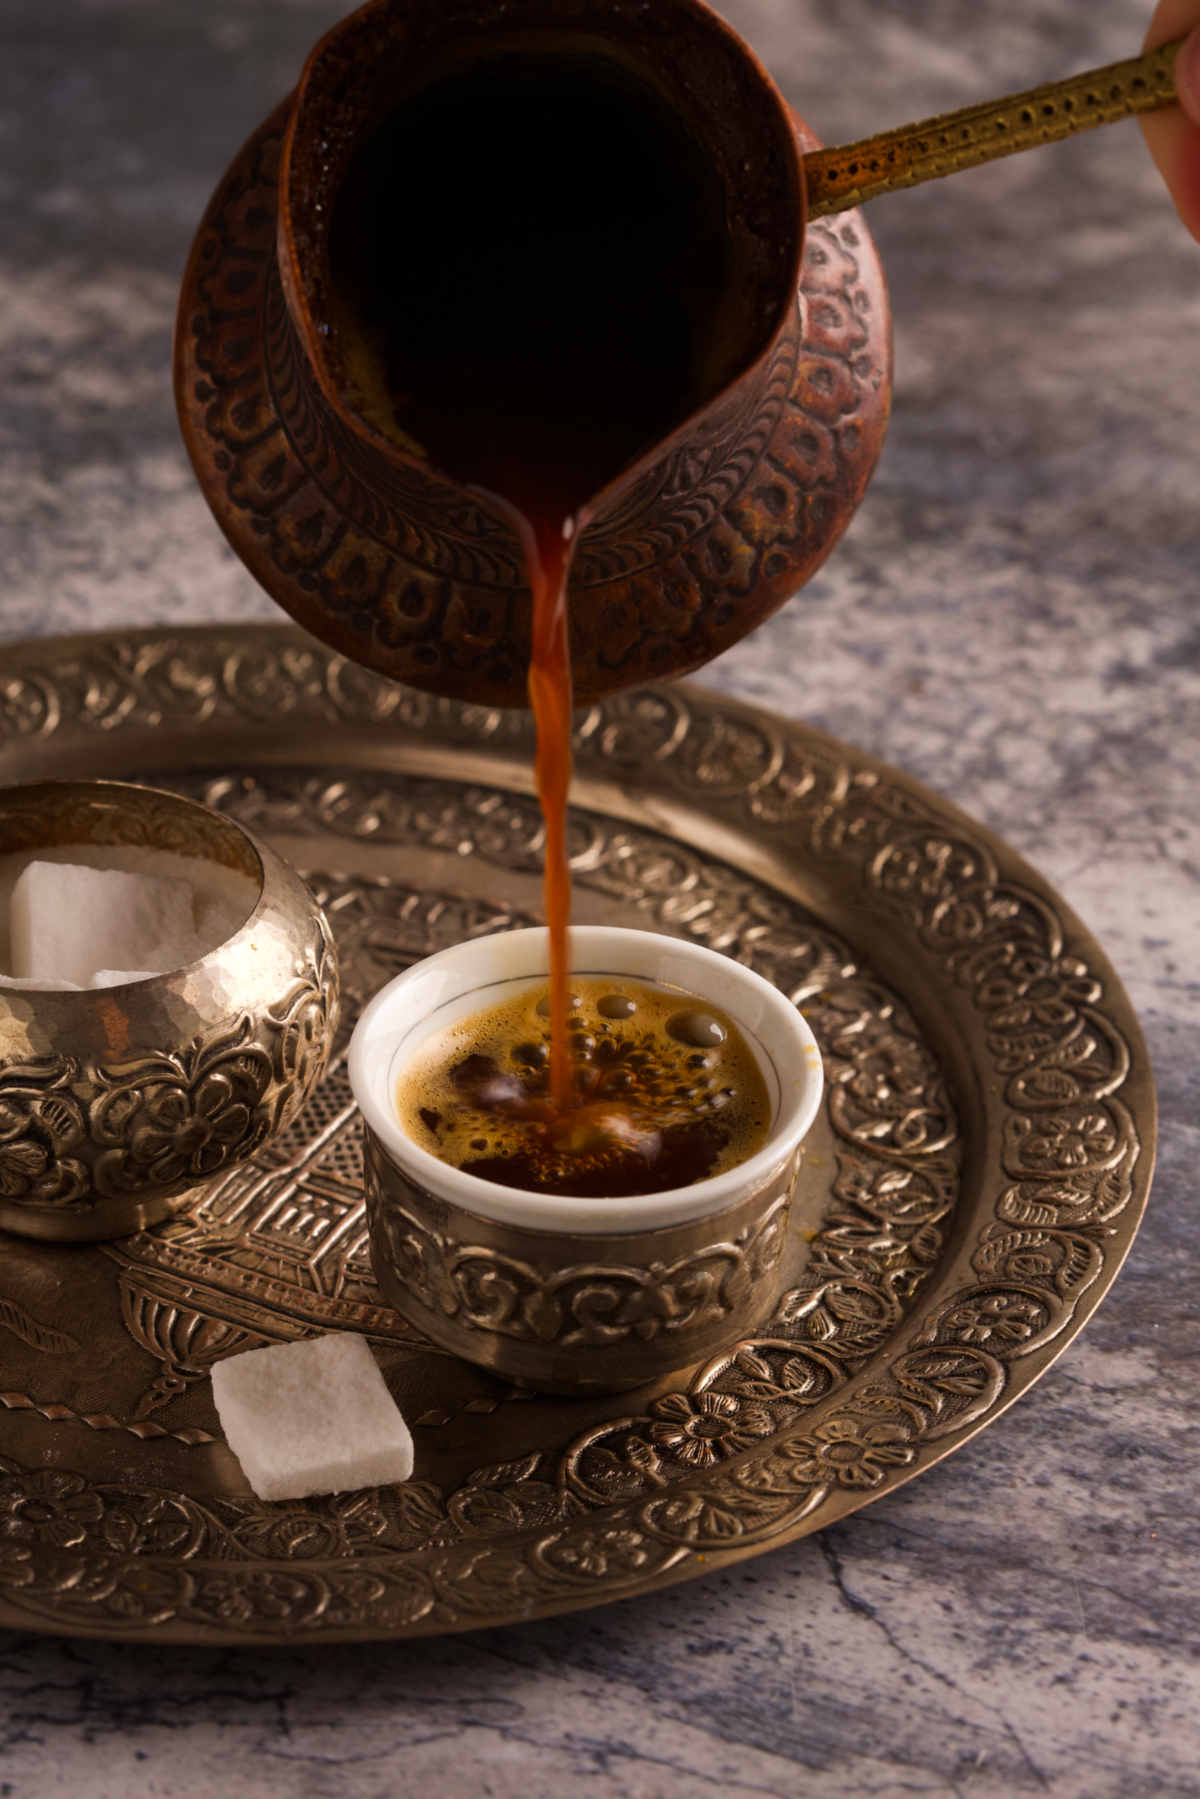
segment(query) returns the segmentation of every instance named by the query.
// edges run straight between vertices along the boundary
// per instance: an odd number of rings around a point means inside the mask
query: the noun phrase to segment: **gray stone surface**
[[[817,723],[915,773],[996,829],[1044,870],[1105,943],[1142,1016],[1160,1084],[1163,1153],[1150,1211],[1126,1269],[1098,1317],[1026,1400],[938,1469],[821,1536],[673,1592],[558,1621],[433,1643],[275,1654],[148,1649],[0,1634],[0,1795],[195,1795],[556,1795],[577,1779],[595,1799],[747,1793],[1109,1796],[1200,1794],[1200,1588],[1195,1493],[1200,1395],[1194,1296],[1200,939],[1200,512],[1200,251],[1178,228],[1131,123],[876,204],[871,213],[894,293],[897,357],[895,420],[877,478],[847,539],[821,576],[775,620],[707,672],[724,689]],[[168,620],[275,616],[212,527],[177,440],[167,374],[173,297],[191,229],[228,154],[290,84],[310,41],[340,10],[323,0],[5,0],[0,17],[0,589],[5,637]],[[1132,53],[1150,10],[1138,0],[1007,0],[729,0],[726,9],[827,142]]]

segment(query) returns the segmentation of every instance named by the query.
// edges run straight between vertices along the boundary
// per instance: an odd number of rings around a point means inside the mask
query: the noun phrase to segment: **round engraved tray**
[[[625,1596],[723,1566],[821,1527],[922,1471],[985,1425],[1039,1376],[1085,1321],[1117,1273],[1144,1207],[1153,1158],[1155,1100],[1146,1055],[1129,1003],[1097,945],[1044,881],[982,828],[906,778],[819,734],[690,687],[662,687],[608,700],[580,717],[571,833],[578,917],[680,933],[743,959],[799,1001],[823,1046],[828,1096],[798,1190],[781,1292],[762,1334],[649,1389],[604,1400],[531,1397],[433,1349],[381,1303],[370,1272],[360,1191],[360,1134],[340,1056],[298,1125],[241,1168],[220,1172],[220,1129],[179,1142],[201,1181],[192,1205],[164,1227],[102,1247],[59,1247],[6,1237],[0,1279],[0,1624],[165,1641],[274,1642],[399,1636],[508,1622]],[[0,653],[2,779],[90,775],[144,778],[220,807],[264,834],[308,877],[326,904],[344,959],[348,1025],[369,993],[411,961],[454,940],[537,921],[541,844],[526,719],[391,687],[289,629],[209,628],[32,643]],[[219,1436],[208,1375],[223,1355],[332,1328],[365,1332],[415,1434],[417,1469],[409,1484],[284,1505],[257,1503]],[[445,1307],[500,1317],[512,1332],[667,1333],[696,1307],[722,1307],[744,1275],[737,1242],[722,1259],[612,1281],[569,1316],[517,1261],[430,1240],[427,1266]],[[24,1175],[0,1117],[0,1185]]]

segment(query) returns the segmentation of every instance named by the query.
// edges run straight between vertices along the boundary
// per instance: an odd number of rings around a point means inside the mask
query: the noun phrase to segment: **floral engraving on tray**
[[[985,1421],[1043,1366],[1107,1284],[1130,1239],[1145,1191],[1144,1105],[1131,1015],[1048,894],[987,838],[905,784],[818,737],[716,699],[666,688],[620,697],[585,713],[576,739],[580,772],[617,784],[633,770],[701,818],[747,834],[875,912],[940,993],[983,1089],[1000,1162],[951,1260],[943,1236],[959,1195],[961,1139],[939,1060],[901,1000],[793,899],[681,841],[585,812],[575,818],[577,879],[658,923],[746,958],[801,1001],[824,1050],[835,1162],[826,1212],[801,1275],[759,1335],[714,1357],[675,1392],[657,1393],[551,1447],[479,1467],[455,1486],[432,1481],[273,1508],[237,1497],[208,1500],[0,1458],[0,1586],[14,1611],[116,1631],[301,1638],[326,1632],[403,1633],[533,1615],[672,1578],[703,1555],[793,1535],[915,1470]],[[91,651],[30,648],[0,678],[0,724],[11,744],[47,729],[77,742],[150,719],[176,691],[206,715],[267,729],[271,709],[315,729],[351,720],[453,746],[521,748],[524,727],[507,714],[402,694],[288,633],[207,633],[190,640],[154,632]],[[283,769],[206,790],[240,816],[304,819],[320,838],[434,845],[454,835],[498,868],[528,868],[537,855],[536,820],[522,797],[465,783],[391,779],[362,771],[311,779]],[[215,1242],[198,1218],[177,1220],[156,1236],[155,1259],[121,1263],[131,1320],[182,1387],[213,1357],[282,1326],[248,1259],[229,1314],[202,1318],[181,1297],[201,1290]],[[347,983],[360,994],[391,957],[409,958],[446,931],[503,928],[513,914],[456,895],[442,900],[360,876],[324,883],[336,927],[366,961]],[[333,1317],[388,1342],[385,1314],[371,1313],[344,1216]],[[338,1092],[337,1069],[317,1096],[320,1132],[347,1186],[358,1176],[324,1094]],[[235,1174],[213,1218],[250,1217]],[[296,1157],[311,1125],[292,1125]]]

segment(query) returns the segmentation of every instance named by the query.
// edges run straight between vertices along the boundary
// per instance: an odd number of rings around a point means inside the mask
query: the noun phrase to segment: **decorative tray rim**
[[[742,1559],[821,1527],[921,1473],[1005,1411],[1050,1365],[1099,1304],[1129,1250],[1149,1193],[1157,1120],[1153,1084],[1141,1031],[1114,969],[1084,924],[1038,871],[991,832],[913,777],[820,731],[692,683],[639,689],[585,707],[577,724],[579,804],[649,821],[661,832],[702,809],[720,857],[740,843],[773,867],[777,887],[855,922],[882,919],[913,967],[912,1005],[943,1013],[942,1028],[968,1051],[964,1098],[977,1088],[973,1141],[993,1157],[951,1244],[876,1356],[842,1364],[824,1393],[813,1389],[823,1352],[808,1327],[820,1304],[715,1360],[628,1430],[639,1486],[630,1498],[527,1519],[502,1538],[444,1544],[423,1558],[373,1551],[360,1514],[357,1553],[257,1555],[258,1600],[238,1580],[237,1533],[215,1528],[188,1496],[122,1550],[115,1539],[33,1606],[34,1559],[3,1525],[4,1491],[29,1473],[0,1454],[0,1621],[24,1628],[181,1641],[294,1643],[434,1633],[540,1616],[636,1594]],[[517,768],[530,743],[525,715],[437,699],[368,674],[290,626],[196,624],[36,639],[0,647],[0,777],[49,779],[86,745],[101,773],[138,766],[196,766],[195,748],[221,723],[240,725],[255,750],[303,725],[385,745],[392,777],[434,749],[462,762],[461,781],[502,760],[507,791],[527,790]],[[56,1493],[90,1544],[92,1524],[130,1514],[131,1498],[84,1483]],[[730,1438],[720,1454],[668,1481],[654,1444],[701,1444],[696,1419]],[[537,1485],[519,1457],[492,1470],[492,1498]],[[213,1591],[206,1611],[190,1590],[204,1565]],[[175,743],[158,745],[153,734],[169,716]]]

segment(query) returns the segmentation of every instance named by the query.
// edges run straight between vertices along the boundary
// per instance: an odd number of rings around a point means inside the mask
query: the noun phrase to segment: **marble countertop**
[[[1027,1398],[941,1466],[823,1534],[673,1591],[550,1622],[431,1642],[275,1653],[158,1649],[0,1633],[0,1794],[119,1796],[479,1794],[538,1799],[577,1781],[596,1799],[748,1793],[1115,1796],[1200,1794],[1200,1562],[1195,1495],[1200,1384],[1194,1287],[1200,964],[1200,512],[1200,250],[1179,228],[1130,122],[874,205],[870,214],[892,286],[897,356],[894,422],[877,476],[845,542],[806,592],[705,674],[724,690],[813,722],[915,774],[987,824],[1043,870],[1104,943],[1142,1017],[1163,1111],[1159,1171],[1146,1223],[1103,1310]],[[193,225],[232,150],[290,85],[310,42],[342,9],[319,0],[5,0],[0,28],[0,568],[4,637],[169,621],[277,617],[213,526],[179,445],[169,386],[169,332],[178,278]],[[827,142],[1132,54],[1149,16],[1141,1],[729,0],[724,9]]]

